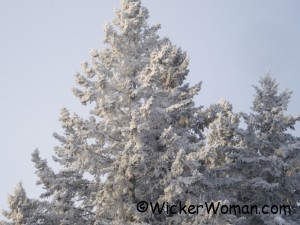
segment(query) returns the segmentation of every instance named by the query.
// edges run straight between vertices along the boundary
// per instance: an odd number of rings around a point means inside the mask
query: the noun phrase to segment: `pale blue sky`
[[[86,115],[87,111],[71,93],[71,89],[75,84],[74,73],[80,69],[80,62],[90,60],[89,51],[94,48],[102,49],[103,29],[104,22],[113,19],[113,8],[118,6],[118,0],[64,0],[41,0],[0,0],[0,99],[1,103],[0,118],[0,208],[5,208],[7,194],[12,192],[18,181],[22,180],[29,196],[36,197],[41,190],[35,184],[36,178],[30,155],[35,148],[39,148],[43,157],[50,158],[53,153],[53,146],[57,144],[52,135],[54,131],[61,132],[60,124],[58,120],[60,108],[64,106],[82,115]],[[250,85],[257,84],[260,77],[270,68],[273,77],[279,82],[282,89],[288,88],[294,92],[289,109],[290,114],[300,114],[300,89],[300,2],[295,0],[253,0],[249,1],[237,0],[202,1],[198,0],[189,1],[175,0],[143,0],[144,5],[150,10],[150,24],[162,23],[161,35],[170,37],[173,43],[187,51],[191,61],[188,81],[193,84],[203,80],[202,90],[195,103],[207,106],[223,97],[233,103],[235,111],[248,111],[252,101],[253,89]],[[296,133],[300,134],[300,125]]]

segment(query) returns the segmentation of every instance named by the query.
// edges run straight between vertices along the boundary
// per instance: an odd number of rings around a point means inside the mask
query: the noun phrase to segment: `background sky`
[[[34,0],[19,1],[15,0],[0,0],[0,153],[0,210],[7,207],[6,199],[8,194],[12,193],[17,182],[22,181],[29,197],[37,197],[42,190],[35,185],[36,179],[35,171],[31,159],[31,154],[35,148],[39,148],[43,157],[48,159],[50,165],[55,165],[51,160],[53,147],[59,143],[51,136],[53,132],[62,133],[58,119],[61,107],[66,107],[71,111],[83,116],[87,115],[88,110],[73,96],[71,89],[75,84],[75,72],[80,70],[80,62],[90,60],[90,51],[95,48],[103,50],[103,24],[113,18],[113,9],[118,6],[119,0],[50,0],[46,1]],[[203,81],[202,90],[195,100],[197,105],[207,105],[218,102],[223,96],[233,104],[235,112],[249,111],[254,93],[253,85],[258,84],[258,80],[269,68],[272,75],[280,84],[281,89],[289,88],[293,93],[288,113],[296,115],[300,113],[300,13],[300,2],[293,0],[254,0],[250,1],[240,0],[185,1],[179,0],[143,0],[143,4],[150,10],[149,24],[162,23],[160,35],[169,37],[173,43],[187,51],[190,58],[190,73],[187,79],[192,84]],[[300,126],[298,125],[295,134],[300,135]]]

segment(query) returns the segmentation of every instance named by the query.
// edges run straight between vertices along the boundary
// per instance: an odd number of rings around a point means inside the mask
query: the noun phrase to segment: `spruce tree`
[[[204,158],[212,168],[206,166],[206,176],[212,178],[216,192],[214,197],[218,196],[217,191],[221,193],[220,199],[225,199],[234,205],[253,205],[258,207],[258,212],[261,212],[263,206],[284,205],[292,206],[291,211],[291,215],[278,214],[248,213],[239,213],[234,223],[247,225],[256,224],[276,224],[276,221],[286,222],[286,224],[296,224],[299,219],[299,209],[296,204],[299,200],[300,175],[297,169],[299,166],[299,140],[288,133],[289,129],[294,129],[294,125],[300,118],[285,114],[291,94],[291,92],[287,90],[279,94],[278,85],[268,74],[260,80],[260,86],[254,86],[255,92],[252,108],[253,112],[249,114],[242,113],[235,115],[231,112],[231,108],[229,104],[223,106],[215,121],[210,126],[210,134],[208,137],[208,150]],[[242,116],[245,121],[247,126],[245,130],[239,128],[239,118]]]
[[[47,160],[41,158],[37,149],[31,154],[38,178],[37,184],[42,186],[44,190],[39,199],[28,198],[22,185],[18,184],[13,194],[8,197],[9,209],[3,213],[11,222],[0,222],[4,225],[30,225],[35,224],[52,225],[157,224],[229,225],[238,224],[296,224],[299,219],[299,210],[298,205],[300,189],[299,156],[299,139],[288,133],[288,129],[292,129],[299,118],[285,115],[291,92],[278,93],[278,84],[268,75],[261,80],[261,86],[255,88],[255,93],[252,113],[233,113],[232,105],[224,100],[205,109],[195,106],[193,98],[200,90],[201,83],[191,87],[184,82],[188,74],[189,61],[185,52],[171,43],[169,39],[159,37],[158,32],[160,25],[149,26],[147,22],[149,15],[148,10],[142,6],[140,0],[121,0],[114,21],[106,25],[104,31],[106,48],[102,50],[92,50],[91,55],[91,62],[82,63],[82,72],[75,74],[79,88],[73,88],[74,95],[78,97],[82,104],[91,107],[89,118],[83,118],[76,114],[71,115],[67,109],[62,109],[60,119],[64,133],[53,135],[61,144],[54,149],[53,160],[58,163],[60,169],[57,173],[48,165]],[[201,204],[219,201],[223,204],[254,205],[261,207],[266,204],[273,205],[285,204],[294,206],[293,216],[271,215],[236,215],[207,213],[204,209],[196,214],[183,213],[177,208],[173,212],[168,211],[166,203],[179,206],[180,203],[187,206]],[[139,212],[136,205],[141,201],[147,202],[149,207],[146,212]],[[160,204],[160,209],[152,213],[150,202]],[[246,129],[239,128],[241,118],[246,122]],[[203,134],[205,130],[209,131],[207,137]]]
[[[141,4],[140,0],[121,0],[121,5],[112,24],[107,24],[104,31],[107,48],[101,51],[93,50],[91,63],[82,63],[83,72],[75,75],[80,88],[74,88],[74,93],[84,105],[89,104],[93,107],[87,120],[75,114],[71,115],[67,109],[62,109],[60,119],[65,134],[53,134],[61,144],[55,148],[54,161],[60,165],[60,171],[56,173],[48,166],[47,161],[40,158],[38,150],[34,151],[32,157],[38,178],[37,184],[42,186],[45,190],[40,199],[29,199],[20,186],[10,198],[10,209],[4,214],[14,224],[59,224],[63,225],[104,224],[174,224],[189,223],[188,215],[178,215],[178,213],[152,212],[148,211],[144,213],[138,212],[136,204],[140,201],[176,204],[180,201],[184,204],[198,199],[197,189],[188,191],[189,187],[199,181],[200,177],[194,157],[204,143],[202,130],[207,125],[199,107],[194,106],[193,98],[200,89],[200,83],[192,87],[184,83],[188,72],[188,58],[185,52],[175,46],[166,38],[160,38],[157,33],[159,25],[151,26],[147,25],[148,11]]]
[[[240,158],[244,163],[247,170],[247,182],[245,186],[248,186],[247,195],[243,194],[249,201],[260,206],[267,205],[289,205],[293,206],[293,210],[292,215],[283,216],[287,221],[291,224],[298,224],[300,211],[296,204],[300,198],[300,188],[299,165],[298,160],[300,156],[299,145],[299,139],[290,134],[289,130],[293,130],[296,122],[300,120],[300,116],[296,116],[286,115],[288,105],[292,91],[286,90],[280,93],[278,85],[274,79],[273,80],[268,72],[260,81],[260,86],[254,86],[255,92],[251,115],[245,116],[245,120],[248,126],[247,134],[245,138],[245,145],[247,149],[246,157]],[[257,221],[263,224],[269,224],[270,217],[266,215],[256,215],[251,218],[253,222]],[[277,218],[281,217],[283,215],[278,215]]]
[[[260,80],[260,86],[254,86],[256,92],[253,101],[252,113],[248,114],[245,113],[233,114],[231,104],[223,100],[219,104],[217,112],[209,126],[209,130],[207,140],[207,145],[203,147],[201,157],[202,166],[199,169],[208,182],[204,182],[201,184],[207,195],[205,198],[208,201],[222,201],[232,205],[247,206],[257,206],[258,210],[258,214],[245,210],[244,213],[237,210],[237,217],[220,217],[229,219],[233,224],[240,224],[244,225],[259,224],[265,225],[272,224],[287,224],[294,225],[298,224],[300,216],[299,207],[300,193],[299,189],[300,185],[299,160],[300,152],[299,143],[299,138],[295,137],[289,133],[289,129],[294,129],[295,122],[299,121],[299,117],[290,116],[285,114],[291,94],[291,92],[287,90],[281,93],[279,91],[278,84],[268,74]],[[287,211],[287,216],[283,212],[275,214],[263,214],[261,210],[265,205],[272,206],[289,205],[291,211]],[[246,124],[246,129],[240,129],[240,119],[244,119]]]

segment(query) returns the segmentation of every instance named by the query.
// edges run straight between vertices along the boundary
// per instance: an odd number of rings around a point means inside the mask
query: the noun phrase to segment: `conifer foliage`
[[[260,87],[255,87],[256,92],[253,103],[253,114],[234,113],[232,105],[226,99],[205,109],[194,104],[193,98],[200,91],[201,83],[191,87],[184,82],[188,73],[189,60],[185,52],[171,43],[169,39],[159,37],[157,33],[161,25],[149,26],[147,22],[149,15],[148,10],[142,6],[140,0],[121,0],[114,21],[106,25],[104,31],[107,47],[103,50],[92,50],[90,63],[82,63],[82,73],[78,73],[76,77],[79,88],[74,88],[74,93],[84,106],[88,104],[92,107],[89,118],[85,119],[75,114],[71,115],[67,109],[62,109],[60,119],[65,133],[53,135],[61,144],[55,148],[53,159],[60,167],[59,172],[55,172],[39,154],[38,150],[33,151],[32,158],[38,178],[37,184],[42,186],[44,190],[39,199],[28,198],[22,184],[18,185],[8,200],[9,209],[3,213],[10,222],[0,222],[0,224],[26,225],[33,224],[53,225],[156,224],[252,224],[273,224],[277,221],[293,224],[297,224],[299,213],[297,206],[300,191],[299,166],[299,140],[286,132],[293,127],[299,117],[286,116],[285,113],[291,92],[286,91],[279,95],[277,84],[268,76],[262,79]],[[165,207],[154,212],[150,210],[142,213],[137,210],[137,204],[141,201],[159,203],[195,205],[209,201],[237,204],[256,204],[260,207],[264,204],[289,204],[294,206],[294,217],[239,215],[205,214],[203,210],[196,214],[168,212]],[[247,127],[243,129],[239,126],[241,119],[245,121]],[[204,134],[205,130],[209,131],[206,138]]]
[[[278,85],[275,80],[271,78],[269,72],[260,81],[260,86],[254,86],[255,92],[251,114],[245,117],[245,121],[248,126],[247,135],[245,136],[247,153],[243,157],[239,158],[244,164],[244,171],[248,174],[243,185],[247,189],[247,194],[242,196],[251,199],[252,204],[256,204],[260,206],[276,204],[288,204],[293,206],[295,211],[292,213],[297,216],[299,221],[299,207],[297,211],[297,205],[300,198],[300,194],[299,160],[300,154],[299,139],[286,132],[290,129],[294,130],[295,123],[300,120],[300,116],[295,117],[290,115],[285,115],[291,95],[290,91],[286,90],[280,93]],[[267,215],[254,216],[252,223],[255,221],[262,223],[270,219]],[[286,219],[292,219],[291,215]]]

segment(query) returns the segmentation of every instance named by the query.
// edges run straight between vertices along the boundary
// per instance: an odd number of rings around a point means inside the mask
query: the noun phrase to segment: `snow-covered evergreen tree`
[[[71,116],[67,109],[62,109],[60,120],[64,131],[64,135],[54,134],[54,137],[60,141],[61,145],[55,148],[54,160],[62,167],[57,174],[49,167],[46,160],[41,159],[37,150],[31,155],[35,165],[38,182],[46,191],[40,197],[46,201],[28,199],[21,188],[10,198],[14,201],[6,215],[14,224],[79,224],[180,224],[189,219],[184,215],[146,212],[142,213],[137,211],[137,203],[140,201],[176,204],[179,200],[183,202],[191,202],[198,198],[198,191],[186,191],[201,178],[197,169],[197,162],[193,157],[203,144],[202,130],[206,125],[199,108],[195,107],[192,99],[200,89],[200,83],[190,88],[184,81],[188,73],[188,59],[185,53],[175,46],[167,39],[161,39],[157,34],[159,24],[151,27],[147,25],[148,10],[141,6],[140,0],[121,0],[121,5],[112,24],[105,25],[105,43],[109,46],[101,51],[93,50],[91,63],[82,63],[83,74],[77,74],[77,81],[81,88],[75,88],[74,93],[83,104],[93,103],[89,119],[83,119],[75,114]]]
[[[219,154],[217,156],[211,157],[214,164],[209,171],[216,171],[220,166],[218,180],[213,184],[221,188],[223,197],[233,204],[244,205],[256,205],[260,210],[265,205],[292,205],[295,210],[291,215],[250,214],[240,214],[238,220],[240,224],[275,224],[274,219],[287,221],[291,224],[297,224],[296,220],[299,219],[299,211],[296,206],[299,196],[300,181],[299,173],[296,169],[299,156],[299,141],[289,133],[287,133],[288,129],[293,129],[295,124],[299,117],[288,116],[284,114],[287,109],[287,107],[291,92],[287,91],[279,93],[278,84],[267,74],[260,82],[261,86],[255,86],[255,92],[252,110],[254,112],[249,115],[242,113],[248,128],[244,130],[238,128],[238,117],[224,114],[211,125],[212,130],[209,139],[210,150],[207,155]]]
[[[299,170],[297,171],[298,164],[293,162],[300,157],[299,140],[288,133],[288,129],[293,129],[296,122],[300,120],[299,116],[296,117],[285,114],[291,94],[287,89],[280,94],[278,86],[275,80],[271,78],[268,72],[260,81],[260,86],[254,86],[256,92],[254,96],[252,112],[249,116],[245,116],[245,120],[248,126],[248,130],[245,139],[245,143],[247,150],[246,156],[237,158],[244,162],[246,170],[244,171],[248,174],[245,188],[248,186],[248,191],[241,195],[245,200],[261,206],[266,205],[291,205],[296,208],[297,202],[300,197],[300,183]],[[251,218],[253,222],[256,221],[263,224],[269,224],[270,217],[263,215],[256,215]],[[299,209],[295,209],[292,215],[299,218]],[[293,216],[289,215],[285,218],[293,225],[292,217]],[[295,220],[294,224],[298,224]]]
[[[206,181],[201,184],[207,195],[205,199],[216,201],[222,200],[235,205],[256,205],[260,211],[264,205],[290,205],[294,207],[291,215],[253,214],[238,214],[236,218],[220,217],[226,219],[236,224],[250,225],[253,224],[275,224],[279,221],[283,224],[298,224],[300,213],[297,204],[300,196],[299,193],[300,184],[299,161],[300,154],[299,139],[288,133],[288,129],[293,129],[296,122],[300,118],[285,115],[291,92],[287,91],[279,93],[278,85],[268,74],[260,80],[260,87],[254,86],[256,91],[253,102],[253,112],[249,115],[242,113],[239,115],[232,113],[232,106],[224,100],[220,102],[216,116],[209,127],[209,134],[207,140],[207,144],[203,149],[201,156],[202,165],[200,169],[201,173],[206,177]],[[241,116],[243,116],[247,126],[246,130],[239,128],[239,121]]]
[[[5,216],[9,219],[15,222],[15,224],[27,224],[31,223],[32,224],[35,222],[34,219],[31,219],[31,215],[36,209],[37,208],[33,206],[34,202],[28,198],[27,199],[26,193],[21,183],[19,183],[16,187],[14,191],[14,194],[9,196],[8,199],[8,203],[11,210],[9,211],[4,211],[3,215]]]
[[[149,13],[141,4],[141,0],[120,0],[121,4],[112,23],[106,25],[104,31],[107,48],[101,51],[93,50],[91,63],[82,62],[82,72],[76,75],[79,88],[74,88],[74,93],[84,105],[88,104],[92,107],[89,119],[84,119],[76,114],[71,115],[67,109],[62,109],[60,119],[64,130],[63,134],[53,134],[60,143],[55,149],[53,160],[61,166],[59,172],[54,172],[45,160],[40,157],[38,150],[33,151],[32,158],[38,178],[37,184],[43,187],[44,191],[39,200],[28,198],[23,187],[20,183],[9,198],[9,209],[3,213],[11,222],[0,222],[4,225],[30,225],[35,224],[52,225],[159,224],[209,224],[213,225],[246,224],[271,224],[288,222],[296,225],[299,211],[292,217],[248,215],[196,214],[180,214],[177,207],[174,214],[167,211],[165,206],[162,211],[151,212],[150,202],[159,203],[194,205],[212,201],[227,204],[256,204],[260,207],[266,204],[290,204],[296,207],[300,191],[299,166],[299,140],[286,132],[300,118],[285,115],[290,94],[287,90],[279,95],[277,84],[268,76],[262,79],[260,87],[256,87],[252,114],[235,114],[230,103],[224,100],[206,109],[194,105],[193,98],[200,90],[201,83],[191,87],[184,83],[189,71],[188,66],[189,61],[185,52],[175,46],[166,38],[160,38],[157,33],[159,25],[149,26],[147,20]],[[149,210],[141,214],[137,209],[137,205],[142,200],[149,204]],[[248,127],[244,131],[239,126],[242,115]],[[208,135],[206,141],[203,133],[208,128]]]
[[[239,127],[240,121],[240,115],[233,113],[233,107],[227,100],[222,99],[219,104],[215,105],[214,110],[215,114],[209,126],[207,138],[207,144],[201,149],[199,157],[201,164],[199,170],[204,178],[199,185],[202,190],[202,200],[209,202],[220,202],[226,205],[237,204],[237,193],[241,185],[244,181],[244,178],[235,162],[235,155],[239,154],[243,149],[242,143],[243,141],[244,131]],[[219,214],[209,216],[208,224],[242,224],[245,220],[234,215],[226,214],[223,215],[219,213]]]

